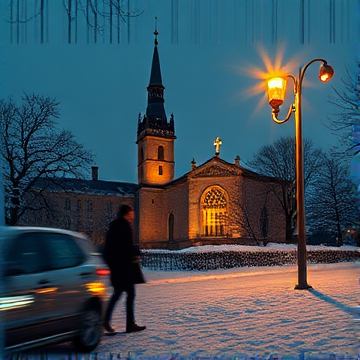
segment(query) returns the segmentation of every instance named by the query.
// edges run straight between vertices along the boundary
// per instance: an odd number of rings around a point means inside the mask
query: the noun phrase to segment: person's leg
[[[114,331],[109,324],[110,321],[112,316],[112,313],[116,304],[120,297],[123,290],[121,288],[115,287],[114,286],[114,291],[108,303],[103,322],[103,325],[106,330],[110,332],[112,332]]]
[[[129,284],[126,289],[127,295],[126,308],[127,312],[126,331],[128,333],[141,331],[146,329],[146,326],[139,326],[135,323],[134,306],[135,294],[136,296],[135,289],[135,285],[133,284]]]
[[[133,284],[128,284],[126,288],[127,295],[126,306],[126,320],[127,326],[135,323],[134,308],[134,302],[136,294],[135,291],[135,285]]]

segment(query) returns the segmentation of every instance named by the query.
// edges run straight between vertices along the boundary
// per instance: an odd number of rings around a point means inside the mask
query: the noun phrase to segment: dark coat
[[[103,255],[105,260],[109,267],[111,272],[111,285],[120,287],[133,282],[132,271],[133,267],[132,264],[135,257],[140,255],[139,249],[133,245],[133,235],[131,226],[128,221],[123,218],[117,218],[110,223],[109,228],[107,232],[106,237]]]

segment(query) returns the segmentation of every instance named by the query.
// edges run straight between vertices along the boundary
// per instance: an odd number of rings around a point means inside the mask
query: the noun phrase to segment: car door
[[[34,232],[20,234],[12,239],[11,244],[6,248],[5,258],[4,285],[5,291],[2,303],[4,304],[5,336],[6,347],[13,346],[22,343],[36,340],[44,336],[46,332],[43,325],[51,315],[52,309],[52,301],[54,297],[54,290],[49,287],[46,274],[49,266],[44,248],[43,248],[39,234]]]
[[[68,331],[78,328],[81,314],[85,304],[89,297],[89,294],[85,285],[94,275],[94,267],[83,264],[86,262],[87,256],[83,251],[76,243],[73,237],[67,234],[53,233],[48,233],[44,235],[44,246],[46,246],[47,251],[51,265],[51,282],[57,289],[57,293],[53,303],[53,315],[56,320],[54,323],[58,331]]]

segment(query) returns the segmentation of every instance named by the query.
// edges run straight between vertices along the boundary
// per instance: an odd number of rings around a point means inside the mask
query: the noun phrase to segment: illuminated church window
[[[201,206],[202,232],[202,236],[216,237],[219,236],[227,236],[228,226],[228,202],[227,198],[228,198],[226,191],[220,187],[215,186],[206,190],[203,195],[201,199]]]

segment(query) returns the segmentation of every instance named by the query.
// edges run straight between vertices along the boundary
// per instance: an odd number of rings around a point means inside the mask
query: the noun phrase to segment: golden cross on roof
[[[214,143],[215,149],[215,156],[219,156],[220,152],[220,146],[222,145],[222,141],[221,141],[220,137],[216,137],[216,139]]]

